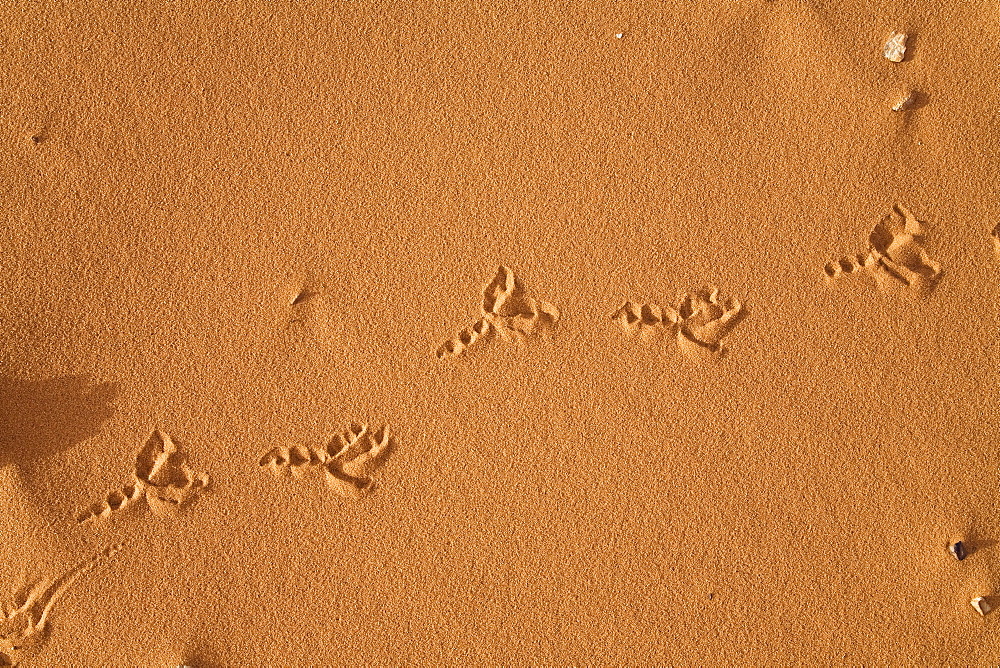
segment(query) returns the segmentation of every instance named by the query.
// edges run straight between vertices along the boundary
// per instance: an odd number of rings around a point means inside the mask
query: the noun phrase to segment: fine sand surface
[[[684,665],[998,665],[1000,611],[981,616],[969,602],[979,596],[1000,609],[998,483],[1000,266],[990,234],[998,222],[1000,11],[992,0],[728,0],[582,3],[113,1],[8,3],[0,17],[0,267],[0,603],[0,651],[27,666]],[[882,47],[893,31],[908,34],[903,62],[888,61]],[[946,549],[960,539],[969,555],[959,562]]]

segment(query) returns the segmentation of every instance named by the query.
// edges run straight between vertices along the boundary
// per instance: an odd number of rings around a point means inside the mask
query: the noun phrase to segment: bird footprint
[[[108,494],[104,500],[93,505],[78,516],[77,520],[80,524],[100,518],[106,518],[114,513],[144,500],[154,514],[159,516],[172,514],[192,501],[209,486],[210,480],[207,474],[194,471],[186,463],[187,458],[170,436],[155,430],[140,450],[136,458],[133,480],[128,484]]]
[[[392,449],[392,439],[385,428],[372,432],[366,425],[352,425],[350,429],[336,436],[324,446],[314,447],[302,444],[274,447],[263,455],[259,462],[260,466],[267,468],[276,476],[291,476],[302,479],[309,471],[322,469],[328,486],[342,496],[355,499],[363,497],[375,487],[371,475],[383,462]]]
[[[666,306],[628,301],[611,316],[631,335],[658,331],[668,333],[674,337],[682,353],[698,361],[714,361],[724,354],[720,341],[737,323],[743,312],[742,302],[737,299],[720,300],[718,288],[713,286],[691,293],[682,293],[674,304]]]
[[[876,224],[869,236],[868,254],[847,256],[825,265],[826,280],[835,280],[847,274],[862,272],[868,273],[884,291],[896,285],[905,286],[918,295],[925,296],[933,290],[942,275],[942,265],[930,258],[923,246],[923,239],[925,235],[925,225],[901,205],[896,204],[893,211]]]
[[[510,268],[501,265],[496,276],[484,287],[480,319],[443,343],[436,352],[438,358],[461,355],[475,343],[488,341],[496,333],[505,341],[523,342],[536,335],[548,335],[553,331],[560,318],[560,310],[551,303],[534,299],[528,296],[523,286]]]

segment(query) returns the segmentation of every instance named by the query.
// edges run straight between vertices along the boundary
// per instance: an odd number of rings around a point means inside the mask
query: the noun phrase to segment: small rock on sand
[[[893,62],[898,63],[903,61],[906,48],[906,43],[907,35],[903,33],[893,33],[888,39],[884,48],[884,54],[887,59]]]
[[[896,112],[900,112],[910,109],[914,104],[916,100],[916,92],[911,90],[901,90],[896,93],[893,99],[893,103],[891,109]]]

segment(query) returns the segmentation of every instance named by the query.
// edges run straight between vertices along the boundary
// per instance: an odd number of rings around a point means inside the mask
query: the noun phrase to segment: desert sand
[[[0,653],[22,666],[693,665],[998,665],[997,613],[979,614],[972,599],[1000,608],[998,486],[1000,264],[991,235],[998,223],[1000,9],[991,1],[736,0],[554,3],[15,2],[2,9],[0,299]]]

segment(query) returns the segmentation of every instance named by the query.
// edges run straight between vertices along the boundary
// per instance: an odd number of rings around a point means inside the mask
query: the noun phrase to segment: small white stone
[[[980,615],[984,616],[989,613],[992,609],[988,602],[987,602],[985,598],[980,596],[975,598],[971,602],[971,604],[976,610]]]
[[[886,42],[884,49],[884,54],[887,59],[893,62],[898,63],[903,61],[906,48],[906,43],[907,35],[903,33],[893,33]]]
[[[908,109],[912,107],[916,100],[916,93],[911,90],[897,92],[891,109],[896,112],[900,112]]]
[[[622,39],[623,37],[623,33],[617,33],[613,36],[618,39]]]

